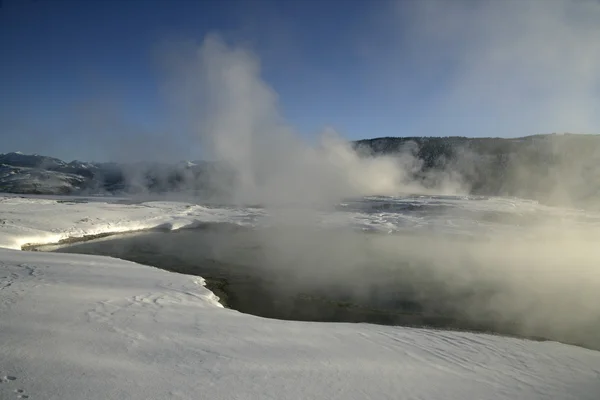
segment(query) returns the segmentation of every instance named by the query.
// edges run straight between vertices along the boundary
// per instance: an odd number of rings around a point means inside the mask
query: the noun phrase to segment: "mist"
[[[164,89],[175,116],[192,139],[199,142],[203,158],[225,165],[235,178],[221,184],[227,189],[229,203],[264,205],[272,217],[272,228],[251,234],[261,249],[259,256],[245,253],[230,236],[211,237],[209,249],[213,257],[244,263],[267,274],[294,276],[278,289],[286,291],[318,290],[330,295],[382,302],[395,299],[402,290],[438,310],[479,322],[502,331],[600,347],[595,335],[599,323],[600,263],[595,217],[584,213],[573,219],[573,209],[535,206],[532,212],[524,202],[508,212],[491,209],[494,225],[485,235],[459,236],[421,233],[385,236],[318,228],[320,205],[332,205],[346,198],[371,195],[434,194],[465,194],[470,190],[454,166],[431,172],[430,186],[412,180],[413,173],[422,166],[411,146],[391,157],[360,154],[332,128],[325,128],[316,143],[309,143],[286,122],[279,109],[277,92],[262,79],[259,57],[249,48],[210,34],[200,43],[164,43],[161,55],[168,77]],[[600,4],[589,1],[518,2],[514,1],[449,2],[435,1],[409,2],[407,35],[414,62],[441,63],[450,60],[453,68],[451,82],[440,91],[431,105],[431,122],[422,124],[428,134],[444,134],[453,121],[469,121],[473,132],[486,137],[490,131],[513,135],[552,131],[592,131],[599,121],[595,109],[600,63],[599,37]],[[524,184],[529,165],[526,161],[514,168],[514,185]],[[461,169],[477,170],[478,158],[464,149]],[[554,193],[569,193],[567,182],[558,179]],[[449,212],[444,218],[454,222],[458,215]],[[474,227],[486,222],[473,218]],[[512,226],[515,230],[503,231],[502,226]],[[536,223],[526,223],[527,217],[533,217]]]
[[[450,329],[463,329],[557,341],[600,349],[600,339],[597,334],[600,324],[600,282],[598,236],[600,216],[542,206],[518,199],[442,200],[446,211],[439,213],[440,204],[427,205],[415,199],[411,202],[426,208],[425,217],[413,226],[399,226],[397,233],[363,232],[348,225],[349,216],[343,213],[309,214],[303,209],[299,217],[284,218],[276,212],[266,225],[244,228],[230,224],[199,224],[193,228],[164,233],[148,233],[78,244],[58,251],[108,255],[183,273],[200,275],[210,282],[216,280],[223,283],[208,288],[227,291],[217,293],[230,306],[240,311],[271,318],[321,321],[366,322]],[[392,213],[367,211],[373,203],[363,202],[369,221],[393,217]],[[344,221],[340,226],[323,223],[323,219]],[[405,218],[418,216],[407,211]]]
[[[424,181],[412,179],[423,163],[410,143],[395,155],[380,156],[356,148],[332,127],[325,127],[314,143],[291,127],[280,109],[277,92],[262,77],[260,59],[250,46],[212,34],[199,41],[164,41],[157,55],[166,77],[162,88],[172,123],[163,130],[146,130],[124,123],[115,104],[84,104],[74,124],[78,130],[87,130],[95,142],[119,159],[132,160],[133,156],[160,161],[184,154],[191,159],[209,160],[220,167],[207,177],[219,200],[229,205],[262,205],[268,217],[267,226],[244,232],[204,232],[167,243],[162,237],[147,248],[165,258],[171,250],[178,257],[189,257],[195,265],[217,261],[272,277],[277,283],[276,291],[291,293],[318,292],[339,300],[387,306],[407,294],[427,311],[461,317],[494,331],[542,337],[600,348],[597,332],[600,325],[599,214],[568,208],[581,193],[575,193],[574,184],[588,166],[577,164],[578,151],[564,159],[564,168],[547,182],[560,209],[515,199],[465,198],[450,205],[435,197],[415,198],[408,209],[394,213],[394,198],[379,209],[363,198],[364,209],[332,214],[345,222],[359,216],[376,227],[398,225],[398,214],[417,222],[399,234],[394,231],[354,229],[350,222],[340,228],[323,227],[324,209],[330,212],[345,199],[382,195],[466,195],[470,188],[460,171],[475,175],[482,166],[481,158],[463,148],[457,163],[429,172]],[[448,78],[435,87],[424,117],[408,135],[516,136],[557,131],[594,132],[600,122],[597,112],[600,63],[600,3],[592,1],[460,1],[393,1],[384,9],[393,23],[391,38],[382,46],[386,55],[373,61],[377,71],[393,71],[369,78],[397,94],[382,96],[385,107],[403,109],[393,101],[406,95],[407,76],[399,77],[396,70],[400,59],[436,82],[437,75],[446,71]],[[538,184],[538,175],[531,173],[534,162],[511,163],[513,192]],[[133,168],[125,173],[129,185],[145,191],[145,171]],[[130,141],[103,141],[103,131],[121,131]],[[193,175],[182,181],[182,188],[202,187]],[[546,144],[554,157],[564,152],[560,142]],[[120,247],[110,244],[109,254],[126,258]],[[216,198],[209,193],[192,199],[199,203]]]
[[[425,0],[421,1],[393,1],[377,21],[380,26],[385,26],[386,52],[373,58],[373,68],[380,73],[380,84],[384,84],[398,96],[408,90],[410,95],[419,96],[418,88],[412,91],[407,78],[396,73],[401,68],[417,69],[423,79],[438,83],[430,92],[429,111],[420,123],[416,123],[414,135],[454,135],[514,137],[551,132],[597,133],[600,121],[597,111],[600,79],[596,71],[600,68],[600,28],[597,23],[600,18],[600,3],[594,0],[505,1],[483,0],[479,1],[459,0],[455,1]]]
[[[331,204],[346,197],[369,195],[392,195],[425,189],[410,180],[410,172],[418,167],[419,162],[409,150],[394,156],[372,156],[360,154],[332,128],[324,128],[316,144],[308,143],[288,125],[279,110],[277,94],[261,77],[259,58],[247,48],[229,45],[217,35],[209,35],[199,44],[172,44],[164,51],[169,78],[165,90],[179,117],[186,121],[187,128],[201,145],[204,157],[222,164],[232,170],[237,182],[231,187],[231,201],[239,203],[278,205],[295,203],[316,204]],[[460,182],[448,182],[440,184],[438,190],[453,192],[460,190]]]

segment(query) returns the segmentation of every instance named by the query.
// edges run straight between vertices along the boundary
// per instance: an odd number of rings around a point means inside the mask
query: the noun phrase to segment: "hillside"
[[[203,183],[203,176],[211,169],[203,163],[186,162],[177,164],[143,163],[120,164],[111,162],[103,163],[90,163],[78,161],[66,162],[59,159],[35,154],[28,155],[17,152],[0,154],[0,192],[23,194],[129,194],[144,192],[152,192],[156,193],[199,190],[209,185]]]
[[[408,178],[422,182],[425,186],[434,187],[443,179],[452,179],[468,192],[475,195],[512,196],[534,199],[545,203],[594,207],[600,190],[600,135],[552,134],[505,139],[501,138],[433,137],[391,137],[360,140],[353,143],[354,148],[366,157],[382,155],[405,157],[409,156],[412,161]],[[209,197],[226,188],[231,175],[224,179],[223,170],[208,162],[183,162],[175,164],[145,163],[120,164],[114,163],[87,163],[79,161],[66,162],[52,157],[9,153],[0,155],[0,191],[27,194],[115,194],[183,192]]]
[[[461,181],[471,194],[484,195],[513,196],[533,199],[552,204],[570,204],[578,206],[594,206],[600,190],[600,136],[596,135],[564,134],[551,134],[506,139],[500,138],[431,137],[379,138],[355,141],[355,148],[367,155],[393,155],[412,154],[419,162],[411,177],[429,184],[434,184],[437,177],[452,175]]]

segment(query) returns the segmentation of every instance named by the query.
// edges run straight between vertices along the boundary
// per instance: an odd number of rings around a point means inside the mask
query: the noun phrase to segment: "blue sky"
[[[166,42],[190,41],[200,44],[208,33],[216,33],[232,46],[249,49],[261,60],[261,78],[278,94],[279,111],[298,134],[311,141],[325,126],[331,126],[348,139],[383,136],[446,135],[483,136],[519,136],[557,131],[598,132],[598,71],[600,55],[597,49],[599,8],[597,0],[583,1],[581,6],[571,6],[567,0],[497,2],[484,0],[429,1],[403,0],[278,1],[192,0],[155,1],[149,0],[4,0],[0,9],[0,152],[14,151],[35,152],[71,159],[102,159],[127,157],[116,148],[148,147],[139,156],[151,156],[157,146],[173,157],[192,158],[195,146],[185,142],[189,137],[177,137],[177,144],[166,150],[165,131],[174,136],[163,90],[165,78],[159,49]]]

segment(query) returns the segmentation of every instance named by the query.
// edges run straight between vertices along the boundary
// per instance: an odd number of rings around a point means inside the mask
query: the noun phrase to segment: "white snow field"
[[[0,198],[0,290],[0,400],[11,399],[225,399],[497,399],[600,399],[600,352],[553,342],[538,342],[489,335],[358,324],[312,323],[269,320],[222,308],[213,294],[203,286],[202,278],[171,273],[151,267],[104,257],[13,250],[28,242],[50,242],[68,236],[135,229],[170,224],[175,228],[199,221],[230,221],[245,223],[262,214],[259,210],[210,209],[190,204],[162,202],[127,205],[102,202],[76,203],[6,196]]]

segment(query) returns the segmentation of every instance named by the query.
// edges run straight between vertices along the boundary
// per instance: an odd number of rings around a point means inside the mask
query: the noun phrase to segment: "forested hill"
[[[415,137],[366,139],[353,142],[353,146],[364,156],[390,155],[402,158],[404,168],[409,171],[407,178],[421,181],[425,186],[436,187],[440,180],[449,179],[457,181],[472,194],[511,196],[534,199],[544,203],[600,208],[600,135],[565,134],[561,135],[539,135],[517,138]],[[161,192],[190,192],[209,196],[224,189],[233,177],[213,163],[199,161],[170,164],[146,163],[121,164],[113,163],[90,163],[75,161],[69,163],[50,157],[17,153],[0,154],[0,192],[52,194],[112,193]]]
[[[439,172],[460,176],[465,186],[469,188],[472,194],[513,196],[535,199],[545,203],[568,204],[578,206],[593,206],[600,201],[600,135],[568,134],[551,134],[512,138],[423,137],[389,137],[361,140],[354,142],[355,149],[364,153],[378,155],[413,155],[418,162],[413,171],[414,178],[426,181],[432,176],[439,176]]]

